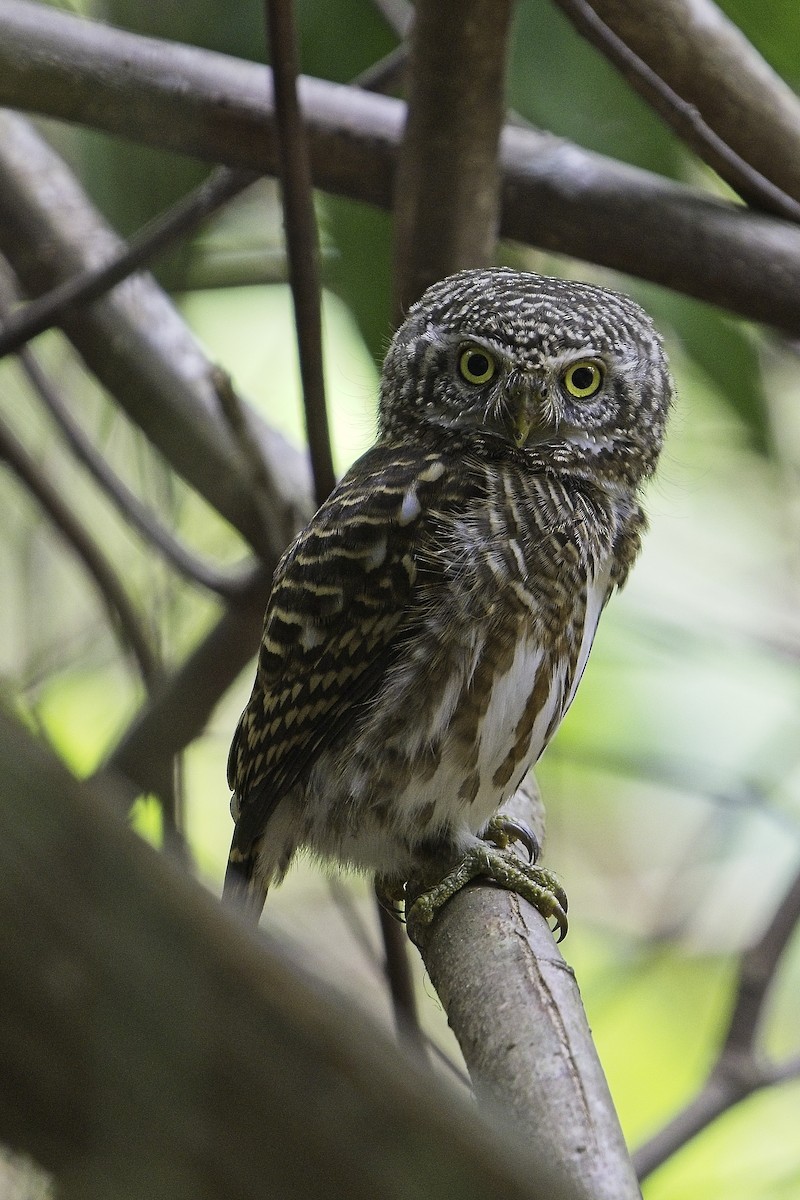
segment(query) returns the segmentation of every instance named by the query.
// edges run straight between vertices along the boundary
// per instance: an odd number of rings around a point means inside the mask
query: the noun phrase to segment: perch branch
[[[585,1015],[574,975],[564,960],[543,917],[523,899],[486,884],[473,884],[456,894],[438,914],[421,949],[425,965],[446,1010],[480,1100],[498,1109],[528,1144],[534,1145],[541,1164],[556,1177],[568,1179],[582,1200],[639,1200],[640,1192]],[[542,809],[534,780],[530,774],[504,811],[542,832]],[[427,882],[423,880],[411,882],[411,898]]]
[[[541,132],[506,127],[502,140],[502,234],[507,237],[640,276],[797,335],[800,330],[800,231],[794,226],[590,152]],[[244,169],[274,173],[277,166],[274,111],[266,68],[208,51],[140,37],[20,0],[5,0],[0,7],[0,102]],[[309,140],[315,186],[386,208],[391,206],[394,166],[406,109],[401,101],[318,80],[301,79],[300,94]],[[757,122],[764,138],[772,117],[765,113]],[[800,157],[782,153],[775,160],[800,162]]]

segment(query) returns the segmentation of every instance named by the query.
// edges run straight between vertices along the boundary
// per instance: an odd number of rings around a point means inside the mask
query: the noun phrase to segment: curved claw
[[[526,850],[530,864],[535,864],[541,854],[541,848],[538,839],[531,828],[523,822],[508,816],[498,814],[489,821],[482,835],[487,840],[491,842],[500,849],[505,849],[514,842],[520,843]]]
[[[480,877],[492,880],[496,885],[518,894],[534,906],[548,922],[553,917],[558,941],[562,941],[568,932],[567,907],[567,896],[557,877],[547,870],[522,861],[506,847],[496,847],[483,841],[473,846],[456,866],[436,884],[416,897],[406,911],[408,932],[412,939],[421,946],[426,931],[443,905],[472,880]],[[507,831],[501,828],[499,832],[505,836]]]
[[[406,887],[405,882],[383,876],[376,876],[374,880],[374,892],[380,906],[401,924],[405,923],[405,893]]]

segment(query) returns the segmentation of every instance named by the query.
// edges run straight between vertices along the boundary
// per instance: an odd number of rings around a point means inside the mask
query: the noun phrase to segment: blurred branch
[[[401,44],[355,77],[351,82],[352,86],[364,90],[384,93],[389,91],[396,86],[400,86],[404,80],[407,67],[408,53],[406,44]]]
[[[739,979],[728,1031],[722,1047],[721,1058],[752,1053],[765,1002],[784,951],[800,920],[800,872],[798,872],[763,935],[742,957],[739,970]]]
[[[408,112],[394,185],[393,310],[398,324],[406,308],[433,282],[462,268],[488,265],[494,258],[499,222],[499,183],[498,146],[505,110],[505,75],[513,0],[470,0],[469,4],[443,5],[432,0],[418,0],[412,25],[408,69]]]
[[[76,458],[88,471],[129,524],[176,569],[188,579],[217,594],[229,597],[235,595],[242,586],[242,576],[230,572],[225,573],[199,558],[173,535],[116,473],[73,417],[55,385],[40,365],[34,353],[24,346],[18,352],[21,366]],[[7,306],[0,301],[0,313]],[[0,293],[5,290],[0,279]]]
[[[643,61],[649,64],[684,103],[701,113],[703,121],[744,161],[788,195],[800,202],[800,100],[785,81],[772,69],[736,25],[710,0],[647,0],[645,20],[641,0],[589,0],[597,17]],[[556,0],[572,18],[578,17],[576,0]]]
[[[396,35],[400,38],[406,38],[410,31],[414,16],[414,5],[407,0],[373,0],[373,4]]]
[[[796,875],[761,938],[741,958],[733,1008],[719,1055],[704,1085],[692,1100],[662,1129],[633,1155],[640,1180],[646,1177],[723,1113],[759,1089],[795,1078],[800,1074],[800,1059],[793,1058],[781,1064],[772,1064],[762,1059],[757,1044],[757,1037],[769,991],[774,981],[782,955],[800,920],[800,870]]]
[[[0,420],[0,459],[9,466],[83,564],[110,618],[112,629],[116,632],[124,651],[130,651],[148,688],[153,688],[161,676],[160,664],[138,615],[114,569],[56,488],[39,468],[36,462],[6,424]]]
[[[725,142],[706,121],[696,107],[686,101],[642,58],[597,15],[595,8],[604,6],[601,0],[592,5],[589,0],[555,0],[582,35],[604,54],[630,84],[696,154],[717,172],[730,187],[751,204],[791,221],[800,222],[800,203],[752,166]],[[649,61],[660,63],[665,50],[662,41],[653,42],[646,35],[647,50],[657,56]],[[651,21],[642,22],[640,5],[635,29],[652,29]],[[800,145],[800,103],[797,107],[797,132]],[[693,78],[697,77],[697,64],[695,60]]]
[[[149,276],[136,275],[78,314],[63,316],[63,328],[91,370],[172,466],[267,559],[274,562],[288,540],[304,485],[300,456],[253,414],[272,480],[272,519],[266,524],[251,494],[238,447],[220,413],[209,362],[173,306]],[[26,291],[38,293],[116,254],[121,247],[62,161],[25,120],[10,112],[0,112],[0,246]]]
[[[800,230],[787,223],[731,204],[536,131],[506,127],[502,140],[502,235],[649,279],[797,335],[800,330]],[[5,0],[0,7],[0,102],[74,121],[146,143],[253,170],[274,174],[277,164],[274,111],[266,68],[212,52],[140,37],[20,0]],[[305,79],[299,81],[315,186],[386,208],[391,206],[393,173],[406,110],[401,101],[322,81]],[[775,141],[769,113],[756,118],[761,137]],[[795,160],[800,171],[800,157],[781,152],[774,161]],[[691,70],[695,58],[688,54],[685,65]]]
[[[170,772],[173,757],[202,733],[215,706],[253,656],[258,646],[275,562],[252,567],[247,586],[228,606],[211,630],[182,664],[147,701],[98,772],[98,776],[116,776],[120,801],[126,810],[138,794],[153,791],[160,792]],[[127,780],[130,786],[123,788],[119,777]]]
[[[319,276],[319,248],[306,133],[297,95],[298,53],[292,0],[264,0],[271,51],[279,164],[290,281],[293,298],[306,426],[317,503],[321,505],[333,489],[335,482],[325,398]]]
[[[377,896],[375,902],[384,949],[385,960],[383,965],[385,977],[391,999],[398,1036],[405,1042],[408,1047],[422,1054],[425,1041],[420,1030],[413,977],[409,958],[407,937],[403,928],[391,914],[385,909]]]
[[[110,1196],[146,1196],[151,1200],[258,1200],[267,1189],[284,1200],[321,1200],[334,1194],[365,1200],[384,1194],[389,1179],[395,1195],[478,1200],[569,1200],[575,1194],[553,1183],[522,1143],[477,1117],[471,1103],[391,1045],[357,1007],[309,981],[267,936],[257,937],[232,918],[202,888],[127,830],[97,787],[79,783],[17,723],[0,715],[0,1136],[56,1173],[62,1200],[106,1200]]]
[[[639,1200],[640,1193],[572,971],[563,959],[544,918],[522,898],[484,883],[465,887],[443,906],[420,949],[428,972],[446,1010],[480,1101],[500,1110],[525,1143],[534,1146],[538,1161],[554,1178],[566,1180],[582,1200]],[[515,796],[502,810],[542,833],[542,807],[534,777],[530,773]],[[410,883],[411,898],[426,886],[426,879]]]
[[[219,167],[211,176],[190,193],[147,224],[124,245],[120,246],[108,262],[85,270],[59,284],[46,294],[31,301],[18,313],[6,320],[0,332],[0,358],[14,351],[45,330],[60,323],[65,314],[98,298],[156,257],[174,242],[189,235],[209,216],[255,181],[257,174]]]
[[[221,410],[227,424],[238,445],[247,470],[248,481],[255,501],[261,509],[265,524],[269,523],[272,501],[273,483],[269,470],[250,420],[250,414],[234,387],[230,375],[217,365],[210,368],[210,375]]]

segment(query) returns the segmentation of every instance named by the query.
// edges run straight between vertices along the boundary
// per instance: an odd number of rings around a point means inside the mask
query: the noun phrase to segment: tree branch
[[[298,57],[292,0],[265,0],[272,61],[280,172],[290,280],[294,307],[306,427],[317,504],[322,504],[333,489],[335,482],[325,398],[319,274],[319,248],[306,134],[297,94]]]
[[[257,1200],[266,1189],[286,1200],[312,1200],[336,1194],[366,1200],[385,1193],[389,1179],[393,1195],[480,1200],[569,1200],[574,1194],[557,1185],[535,1164],[529,1148],[481,1120],[463,1097],[400,1052],[351,1004],[307,980],[267,937],[257,939],[197,885],[128,831],[96,788],[80,785],[18,724],[0,715],[0,1137],[59,1175],[59,1194],[69,1200],[145,1195],[155,1200]]]
[[[764,1062],[757,1047],[757,1036],[764,1006],[783,953],[800,920],[800,870],[795,876],[761,938],[742,955],[733,1008],[718,1057],[703,1087],[679,1113],[634,1153],[634,1160],[640,1179],[645,1178],[720,1115],[759,1089],[794,1078],[800,1069],[800,1060],[791,1059],[781,1065]]]
[[[82,563],[110,617],[111,627],[117,635],[125,653],[131,652],[146,687],[152,688],[161,677],[160,664],[138,615],[114,569],[60,493],[40,470],[35,461],[4,421],[0,421],[0,461],[6,462]]]
[[[753,1051],[764,1006],[785,948],[800,922],[800,872],[798,872],[777,908],[768,926],[758,941],[744,953],[741,959],[735,1001],[721,1055]]]
[[[502,235],[637,275],[797,335],[800,328],[800,231],[785,222],[745,210],[657,176],[586,151],[547,134],[507,127],[502,137]],[[5,0],[0,9],[0,102],[85,124],[132,139],[240,167],[274,173],[277,165],[274,114],[267,69],[218,54],[128,34],[20,0]],[[309,139],[315,186],[387,208],[391,206],[394,165],[405,113],[402,102],[319,80],[300,80],[300,93]]]
[[[397,324],[406,309],[432,282],[463,268],[489,265],[493,260],[499,224],[499,185],[498,144],[505,111],[505,73],[513,0],[472,0],[466,5],[444,5],[426,0],[418,0],[412,29],[408,70],[408,111],[394,187],[393,305]]]
[[[243,576],[232,572],[225,573],[200,558],[175,537],[172,533],[122,480],[115,472],[73,417],[56,387],[40,365],[34,353],[24,346],[18,352],[21,366],[75,457],[86,469],[128,523],[177,570],[193,582],[219,595],[230,597],[236,595],[243,585]],[[0,312],[6,306],[0,302]]]
[[[612,31],[645,62],[690,106],[694,106],[717,135],[745,161],[795,200],[800,201],[800,100],[785,81],[770,67],[737,26],[710,0],[648,0],[646,20],[639,0],[590,0],[591,8]],[[556,0],[563,8],[575,10],[571,0]]]
[[[124,245],[120,246],[109,260],[101,265],[87,268],[26,305],[21,312],[8,319],[0,333],[0,358],[16,350],[43,331],[61,322],[65,314],[102,296],[120,282],[150,262],[174,242],[189,235],[213,213],[257,179],[255,173],[219,167],[210,177],[164,212],[148,223]]]
[[[248,585],[228,606],[211,630],[182,664],[149,699],[106,760],[98,774],[124,777],[131,784],[119,797],[126,811],[138,794],[153,791],[160,792],[174,756],[202,733],[216,704],[254,655],[258,646],[275,562],[252,567]]]
[[[800,203],[753,167],[724,141],[706,121],[696,107],[686,101],[642,58],[634,51],[600,18],[589,0],[555,0],[581,34],[604,54],[630,84],[700,158],[710,165],[729,186],[751,204],[791,221],[800,222]],[[660,64],[663,46],[648,44],[648,50],[657,57],[651,60]],[[651,27],[639,17],[635,28]],[[800,124],[800,104],[797,104],[797,119]]]
[[[567,1179],[582,1200],[638,1200],[640,1192],[585,1015],[574,975],[564,960],[543,917],[522,898],[480,882],[458,892],[438,914],[421,949],[425,966],[446,1010],[480,1099],[502,1112],[527,1144],[534,1145],[541,1164],[557,1178]],[[535,781],[530,773],[514,798],[502,810],[542,832],[543,813]],[[411,882],[411,896],[426,885],[424,880]]]
[[[269,561],[274,561],[285,545],[296,520],[297,497],[304,495],[298,456],[253,413],[263,452],[272,469],[272,520],[266,525],[249,489],[239,450],[220,412],[209,363],[175,309],[150,277],[137,275],[78,315],[64,317],[64,329],[88,366],[176,470]],[[36,294],[100,261],[106,262],[121,247],[63,163],[24,119],[8,112],[0,113],[0,246],[25,289]]]

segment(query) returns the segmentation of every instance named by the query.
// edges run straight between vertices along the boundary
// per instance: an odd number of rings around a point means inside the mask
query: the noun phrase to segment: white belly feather
[[[546,698],[533,723],[527,749],[505,787],[499,787],[493,777],[516,742],[516,728],[522,720],[544,658],[540,642],[532,635],[519,643],[508,670],[494,680],[491,695],[481,724],[477,768],[481,781],[477,794],[465,811],[465,802],[457,795],[465,774],[460,749],[454,743],[446,741],[436,772],[425,782],[415,781],[406,788],[401,800],[408,812],[435,806],[435,823],[440,826],[464,823],[477,832],[519,784],[529,768],[535,763],[572,702],[586,664],[608,590],[610,567],[609,562],[588,582],[584,626],[574,672],[567,688],[567,661],[561,661],[555,667]]]

